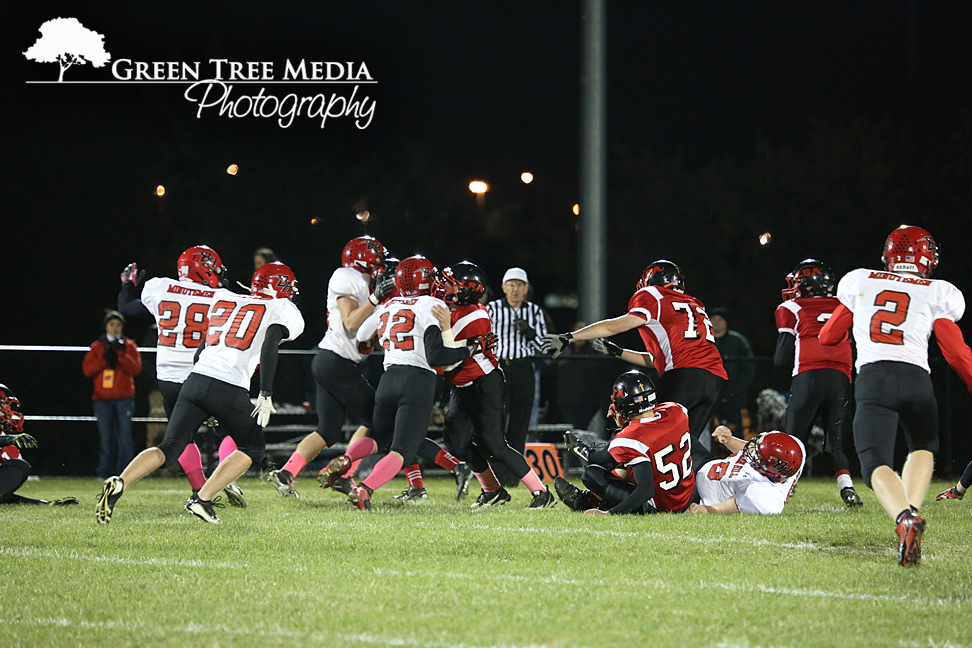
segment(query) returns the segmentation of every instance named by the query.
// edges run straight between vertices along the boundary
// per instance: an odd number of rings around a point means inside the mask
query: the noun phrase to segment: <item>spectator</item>
[[[747,391],[755,377],[756,368],[753,360],[754,356],[749,342],[742,334],[729,328],[728,318],[729,312],[727,308],[717,307],[710,310],[710,318],[716,346],[722,358],[728,377],[722,393],[720,404],[716,407],[716,415],[721,423],[729,427],[737,438],[745,438],[745,432],[749,427],[748,400]]]
[[[254,254],[254,270],[258,269],[267,263],[271,263],[277,261],[277,258],[273,250],[269,248],[258,248]]]
[[[105,334],[92,343],[83,361],[83,371],[85,376],[94,380],[93,404],[100,435],[100,453],[97,474],[100,479],[122,472],[134,456],[131,419],[134,407],[134,377],[141,372],[141,359],[134,341],[123,336],[124,317],[120,312],[111,310],[106,313],[104,320]]]
[[[493,332],[499,337],[496,352],[507,383],[507,407],[508,421],[506,431],[506,442],[518,452],[523,453],[536,392],[537,370],[534,360],[538,350],[539,338],[547,333],[547,327],[542,309],[538,305],[526,300],[529,284],[528,275],[524,269],[515,266],[504,273],[502,287],[505,297],[491,302],[487,306]],[[500,468],[497,475],[502,485],[512,487],[518,483],[518,478]]]

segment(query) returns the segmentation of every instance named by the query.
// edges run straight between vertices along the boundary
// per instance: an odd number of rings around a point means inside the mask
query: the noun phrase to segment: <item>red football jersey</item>
[[[692,470],[691,441],[687,409],[679,404],[670,402],[658,404],[655,409],[655,417],[633,421],[612,439],[608,449],[613,458],[626,467],[647,461],[652,464],[655,493],[653,502],[656,509],[665,512],[679,512],[689,504],[695,486],[695,476]]]
[[[815,369],[829,368],[839,370],[850,378],[851,374],[852,357],[851,344],[849,338],[834,346],[823,346],[819,340],[819,332],[840,304],[836,297],[807,297],[785,301],[777,307],[775,315],[778,331],[794,335],[796,339],[794,364],[792,375]]]
[[[667,370],[683,368],[701,368],[723,379],[728,378],[712,332],[712,325],[702,303],[698,299],[671,289],[649,286],[636,291],[629,303],[628,312],[646,320],[645,324],[638,329],[647,350],[653,353],[656,359],[655,365],[661,375]]]
[[[461,307],[451,313],[452,330],[454,340],[459,341],[486,334],[491,332],[491,323],[486,306],[475,304]],[[463,360],[458,367],[446,373],[447,378],[451,379],[456,386],[461,387],[469,385],[476,379],[493,371],[497,367],[498,362],[493,352],[484,353],[478,353]]]

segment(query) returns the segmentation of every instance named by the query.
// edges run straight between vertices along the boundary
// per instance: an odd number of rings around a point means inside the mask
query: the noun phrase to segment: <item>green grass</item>
[[[863,490],[864,510],[844,510],[832,481],[805,480],[781,517],[713,516],[590,517],[566,510],[526,511],[530,496],[519,487],[506,507],[475,513],[452,502],[452,480],[427,480],[431,502],[399,508],[390,499],[405,486],[399,479],[377,493],[375,513],[358,512],[336,494],[319,490],[311,477],[299,479],[300,501],[280,499],[269,484],[241,479],[250,508],[221,510],[223,525],[206,525],[181,508],[189,489],[184,479],[147,479],[121,498],[110,526],[98,527],[92,514],[101,483],[93,480],[46,480],[28,483],[20,492],[32,497],[78,496],[83,504],[69,508],[0,506],[0,612],[3,646],[422,646],[475,648],[491,646],[732,647],[861,646],[972,647],[972,517],[969,501],[933,502],[933,495],[952,484],[934,483],[924,510],[929,522],[921,567],[905,569],[895,564],[893,527],[869,491]]]

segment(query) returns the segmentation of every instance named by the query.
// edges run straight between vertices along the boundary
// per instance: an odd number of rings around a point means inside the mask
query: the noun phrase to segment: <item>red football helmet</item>
[[[0,383],[0,433],[7,435],[18,434],[22,432],[24,419],[19,399],[4,385]]]
[[[289,267],[279,262],[271,262],[262,266],[255,271],[251,282],[251,295],[275,299],[291,299],[298,293],[295,276]]]
[[[930,278],[939,260],[938,248],[934,239],[929,232],[919,227],[903,225],[891,233],[886,240],[882,261],[889,272],[914,272],[925,278]]]
[[[386,253],[384,246],[376,239],[370,236],[361,236],[353,239],[346,244],[342,252],[342,266],[356,269],[364,273],[369,274],[374,270],[376,266],[384,260]]]
[[[803,463],[804,452],[799,443],[794,437],[782,432],[773,431],[762,433],[747,442],[743,450],[743,456],[756,470],[774,482],[782,482],[798,473]]]
[[[642,276],[636,285],[636,289],[639,290],[650,285],[672,289],[684,293],[685,288],[684,283],[684,278],[678,266],[672,262],[665,260],[659,260],[650,264],[643,272]]]
[[[404,259],[398,266],[395,273],[395,284],[401,296],[406,297],[426,295],[431,294],[434,280],[437,271],[431,262],[423,256],[417,255]]]
[[[213,249],[204,245],[192,247],[184,251],[177,260],[177,271],[180,279],[186,278],[197,283],[205,284],[212,288],[216,288],[225,285],[226,268],[222,264],[220,257]]]

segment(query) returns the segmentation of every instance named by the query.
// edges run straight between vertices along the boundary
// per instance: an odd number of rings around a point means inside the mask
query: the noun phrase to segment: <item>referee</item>
[[[548,332],[542,309],[537,305],[525,300],[529,287],[528,275],[524,269],[515,266],[504,273],[502,287],[505,297],[488,303],[487,307],[493,331],[499,338],[495,353],[506,379],[508,421],[506,431],[506,442],[519,453],[523,453],[535,396],[536,378],[534,359],[538,351],[539,339]],[[519,479],[502,468],[493,467],[503,486],[514,486]]]

